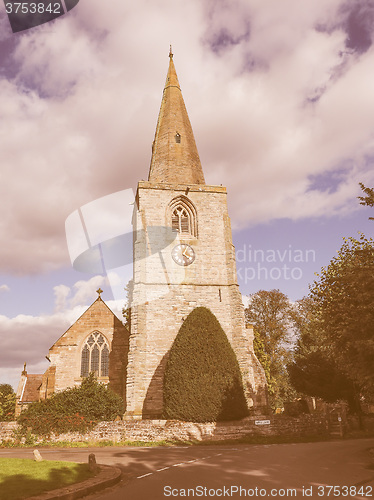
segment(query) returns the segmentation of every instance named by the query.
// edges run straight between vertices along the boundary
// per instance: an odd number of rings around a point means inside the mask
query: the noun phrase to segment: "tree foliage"
[[[130,308],[133,285],[133,281],[131,279],[127,284],[124,289],[126,293],[126,303],[124,307],[122,309],[122,315],[124,319],[123,323],[129,333],[131,329],[131,306]]]
[[[243,389],[241,374],[235,354],[220,324],[211,311],[203,307],[198,307],[191,312],[182,325],[172,346],[166,366],[164,377],[164,418],[198,422],[241,419],[247,415],[248,411]]]
[[[306,297],[297,302],[295,310],[295,322],[298,334],[298,338],[294,352],[294,360],[287,366],[292,386],[300,393],[314,397],[318,397],[327,402],[334,402],[338,400],[346,400],[353,410],[356,405],[356,395],[353,383],[338,367],[333,345],[328,341],[321,327],[318,312],[314,307],[314,302],[310,297]]]
[[[294,361],[289,367],[290,378],[296,389],[312,396],[317,396],[327,401],[347,400],[352,410],[359,411],[359,394],[371,399],[374,395],[374,280],[374,242],[361,235],[360,239],[345,238],[337,256],[333,258],[328,266],[322,269],[316,281],[311,285],[309,297],[299,302],[299,312],[298,321],[299,337],[295,351]]]
[[[14,420],[15,414],[16,395],[11,385],[7,384],[0,384],[0,421],[10,421]]]
[[[270,369],[270,356],[266,353],[265,349],[264,342],[259,334],[255,328],[254,330],[254,339],[253,341],[254,353],[264,369],[265,374],[268,386],[268,391],[271,386],[273,382],[271,378]]]
[[[374,395],[374,258],[374,241],[361,235],[359,240],[352,238],[345,238],[342,247],[327,267],[323,268],[310,290],[310,297],[313,302],[316,320],[325,338],[326,344],[330,346],[336,361],[337,368],[349,378],[359,389],[362,394]]]
[[[112,420],[123,414],[123,400],[106,385],[98,383],[92,372],[79,386],[67,389],[61,392],[56,393],[49,399],[31,404],[26,410],[22,412],[18,419],[19,424],[25,429],[31,429],[34,434],[41,435],[48,435],[52,432],[56,434],[72,431],[78,431],[82,432],[93,426],[99,421],[105,421]]]
[[[254,346],[256,355],[264,368],[267,380],[270,403],[273,408],[282,407],[285,401],[297,396],[290,383],[286,366],[292,358],[291,339],[294,318],[294,314],[292,306],[287,296],[278,290],[273,289],[269,291],[261,290],[254,294],[250,295],[249,305],[245,310],[246,321],[254,324],[255,336]]]
[[[373,207],[374,205],[374,189],[366,187],[363,183],[359,183],[360,186],[363,192],[367,196],[361,196],[357,198],[359,199],[361,205]],[[369,217],[370,220],[374,220],[374,218],[373,217]]]

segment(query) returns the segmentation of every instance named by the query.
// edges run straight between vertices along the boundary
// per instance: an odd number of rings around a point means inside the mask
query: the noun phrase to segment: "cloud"
[[[61,284],[56,286],[53,289],[55,297],[55,311],[57,312],[65,310],[67,305],[67,299],[71,292],[71,288],[65,285]]]
[[[349,213],[358,207],[356,198],[359,180],[372,186],[374,178],[369,160],[374,154],[372,131],[374,126],[372,82],[374,77],[373,48],[371,44],[372,29],[362,1],[357,12],[340,0],[277,1],[239,0],[175,2],[172,9],[166,0],[150,3],[143,0],[129,5],[119,0],[108,2],[92,0],[79,4],[69,15],[19,36],[17,44],[9,45],[7,71],[0,75],[1,147],[2,222],[0,226],[0,270],[20,274],[54,270],[69,264],[63,224],[70,213],[88,202],[122,189],[134,188],[138,180],[147,177],[153,137],[166,73],[168,45],[173,42],[174,59],[208,183],[227,185],[233,228],[242,227],[280,217],[300,218]],[[336,190],[310,190],[311,178],[338,170],[348,159],[351,164]],[[365,20],[366,44],[353,36]],[[61,288],[55,291],[61,309],[69,298]],[[77,297],[86,293],[83,289],[75,292]]]
[[[64,314],[59,313],[54,315],[36,317],[28,315],[19,315],[14,318],[8,318],[5,316],[0,316],[0,334],[2,341],[2,352],[7,353],[6,356],[2,356],[1,367],[12,367],[21,364],[25,361],[29,363],[34,364],[44,358],[54,341],[70,326],[68,317],[65,310]],[[75,317],[76,312],[70,312],[70,317]]]
[[[70,311],[74,311],[76,307],[87,307],[92,304],[97,297],[98,296],[96,290],[102,287],[105,289],[109,289],[112,284],[112,280],[105,276],[97,275],[85,280],[79,280],[71,287],[61,284],[54,287],[53,290],[55,297],[55,313]],[[115,273],[111,273],[111,277],[116,276]]]
[[[74,295],[70,302],[72,306],[84,303],[91,302],[97,298],[96,290],[108,283],[107,282],[106,277],[100,276],[94,276],[87,281],[83,280],[78,281],[74,285]]]
[[[8,285],[4,284],[0,286],[0,292],[6,292],[10,291],[10,289]]]

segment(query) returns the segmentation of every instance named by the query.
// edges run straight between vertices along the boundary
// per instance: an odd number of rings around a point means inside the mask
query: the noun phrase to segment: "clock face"
[[[179,265],[183,266],[187,266],[193,263],[195,259],[195,253],[193,249],[190,245],[186,244],[179,244],[174,247],[172,251],[172,257],[175,262]]]

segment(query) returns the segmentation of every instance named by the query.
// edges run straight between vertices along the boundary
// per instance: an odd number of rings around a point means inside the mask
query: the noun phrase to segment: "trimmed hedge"
[[[196,422],[207,422],[242,419],[249,414],[244,394],[240,369],[234,352],[218,320],[208,308],[198,307],[191,312],[182,325],[172,346],[165,370],[164,379],[164,418]]]
[[[19,416],[18,421],[24,432],[31,430],[33,434],[45,436],[52,433],[57,434],[76,431],[83,432],[93,427],[97,422],[102,421],[114,420],[118,416],[123,415],[123,399],[105,385],[98,383],[92,372],[79,386],[67,389],[61,392],[55,393],[51,398],[39,402],[33,403]]]

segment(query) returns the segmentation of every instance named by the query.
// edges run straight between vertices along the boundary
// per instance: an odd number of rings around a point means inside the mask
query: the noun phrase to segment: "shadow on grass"
[[[93,476],[89,470],[87,464],[75,464],[75,467],[66,467],[52,468],[48,473],[48,477],[44,479],[25,474],[19,473],[13,475],[9,475],[1,480],[0,485],[0,500],[18,500],[28,498],[32,496],[40,494],[47,491],[64,487],[79,482],[83,481]]]

